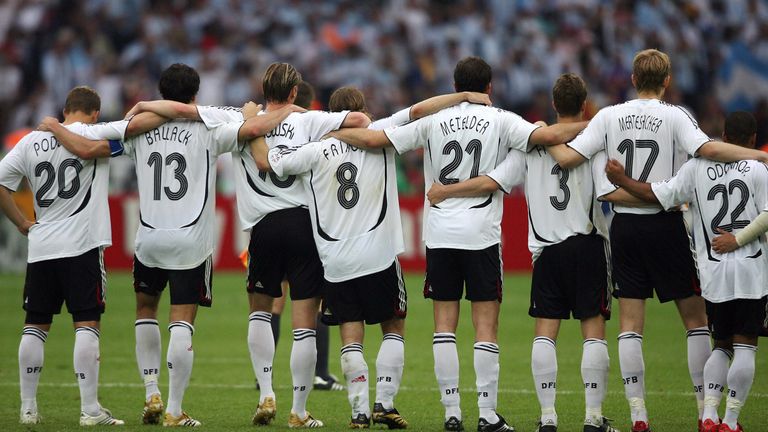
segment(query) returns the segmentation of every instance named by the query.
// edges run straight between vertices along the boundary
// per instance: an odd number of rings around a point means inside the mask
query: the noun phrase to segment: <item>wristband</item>
[[[110,149],[110,156],[113,157],[119,156],[123,154],[124,150],[124,148],[123,143],[119,140],[108,140],[109,145]]]

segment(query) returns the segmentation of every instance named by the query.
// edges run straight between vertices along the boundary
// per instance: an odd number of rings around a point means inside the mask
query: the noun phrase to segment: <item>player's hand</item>
[[[720,254],[731,252],[739,248],[739,246],[734,235],[720,228],[716,228],[720,235],[713,238],[712,243],[712,249],[716,252]]]
[[[440,203],[446,199],[446,186],[439,183],[433,183],[430,189],[427,193],[427,197],[431,205],[436,205]]]
[[[17,228],[22,235],[27,236],[28,236],[29,230],[34,224],[34,222],[27,220],[25,220],[21,225],[17,226]]]
[[[534,125],[542,127],[545,127],[549,125],[545,122],[546,121],[541,120],[534,122]]]
[[[242,107],[242,114],[245,119],[251,118],[259,113],[262,109],[262,105],[256,103],[252,101],[247,101]]]
[[[42,131],[51,132],[54,125],[59,124],[59,120],[53,117],[48,116],[44,118],[43,119],[39,125],[38,124],[37,130]]]
[[[127,119],[131,118],[131,117],[144,111],[143,105],[143,101],[139,101],[127,112],[124,118]]]
[[[613,159],[609,159],[606,165],[605,169],[608,179],[614,184],[620,184],[625,175],[624,168],[617,160]]]
[[[490,106],[492,103],[488,94],[484,93],[474,92],[465,92],[465,97],[467,102],[486,105],[486,106]]]

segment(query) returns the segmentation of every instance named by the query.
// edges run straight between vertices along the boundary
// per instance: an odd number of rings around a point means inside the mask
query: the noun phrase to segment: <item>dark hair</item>
[[[312,103],[315,98],[315,91],[311,84],[303,80],[299,85],[297,95],[294,104],[301,107],[306,109],[310,109]]]
[[[731,113],[726,117],[724,127],[724,137],[727,141],[738,145],[745,146],[749,144],[752,137],[756,132],[756,120],[752,113],[744,111],[736,111]]]
[[[100,111],[100,98],[97,92],[88,86],[79,86],[72,89],[68,94],[65,103],[63,111],[65,114],[74,113],[79,111],[85,114],[89,115],[96,111]]]
[[[490,66],[481,57],[471,56],[463,59],[458,62],[454,71],[454,81],[456,92],[464,91],[481,92],[485,92],[492,79],[492,71]]]
[[[194,68],[184,64],[177,63],[170,66],[161,73],[158,85],[159,91],[163,99],[175,101],[183,103],[190,103],[198,93],[200,81],[199,75]]]
[[[573,73],[567,73],[560,76],[556,81],[553,87],[552,92],[553,101],[555,109],[560,116],[565,116],[569,117],[578,115],[581,111],[587,95],[587,90],[584,81],[577,75]]]
[[[280,103],[288,102],[288,99],[293,88],[302,82],[302,76],[293,66],[287,63],[273,63],[267,69],[264,76],[262,85],[263,87],[263,93],[266,101]]]

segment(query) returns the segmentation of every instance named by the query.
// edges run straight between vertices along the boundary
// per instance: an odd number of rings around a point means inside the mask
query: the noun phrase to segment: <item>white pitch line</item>
[[[190,383],[190,387],[210,389],[255,389],[255,384],[227,384],[205,383]],[[143,383],[109,382],[98,383],[100,387],[113,388],[144,388]],[[659,396],[686,397],[685,398],[693,397],[693,393],[680,392],[646,391],[646,395]],[[536,394],[535,390],[525,389],[508,389],[502,388],[497,392],[505,394],[516,394],[523,395]],[[431,392],[438,393],[438,388],[400,386],[400,391],[423,392]],[[78,383],[52,383],[40,382],[38,386],[47,387],[55,387],[59,388],[78,387]],[[582,392],[571,390],[558,390],[557,395],[582,395]],[[768,393],[750,393],[749,398],[768,398]],[[0,382],[0,387],[18,387],[20,383],[4,382]],[[293,386],[281,385],[273,385],[273,388],[281,390],[290,390]],[[464,393],[472,393],[477,389],[467,387],[459,390]],[[613,395],[624,395],[624,391],[609,391],[608,394]]]

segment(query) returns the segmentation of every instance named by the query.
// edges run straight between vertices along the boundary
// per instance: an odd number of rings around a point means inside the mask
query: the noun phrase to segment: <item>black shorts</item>
[[[735,335],[748,336],[758,336],[768,324],[766,320],[768,297],[764,297],[760,299],[739,299],[728,301],[721,303],[713,303],[706,300],[706,310],[710,329],[715,340],[726,340]]]
[[[536,318],[569,319],[571,312],[574,318],[581,320],[601,315],[607,319],[610,319],[610,273],[608,269],[606,255],[606,242],[600,235],[575,235],[558,244],[545,247],[535,262],[533,268],[529,315]]]
[[[614,216],[611,226],[610,233],[612,264],[612,273],[616,288],[613,294],[618,298],[646,299],[653,297],[654,289],[661,303],[701,294],[695,264],[691,249],[691,244],[681,212],[676,211],[645,215],[618,213]]]
[[[281,282],[286,278],[290,284],[290,299],[297,300],[321,297],[324,282],[322,265],[314,241],[309,211],[304,208],[292,208],[273,212],[267,215],[252,228],[249,246],[249,258],[247,288],[248,293],[261,293],[277,298],[282,296]]]
[[[327,325],[334,325],[349,322],[359,322],[364,321],[368,324],[377,324],[395,318],[405,318],[407,311],[407,294],[404,281],[399,263],[396,259],[391,266],[382,271],[346,281],[334,283],[329,281],[325,281],[325,296],[323,304],[322,320]]]
[[[470,250],[439,248],[435,249],[426,248],[426,261],[427,265],[424,290],[424,297],[440,301],[457,301],[461,299],[466,282],[466,299],[472,301],[502,301],[502,293],[501,247],[497,244],[481,250]]]
[[[212,257],[208,257],[204,262],[195,268],[181,270],[165,269],[145,266],[134,255],[134,265],[133,269],[134,281],[134,291],[143,293],[152,296],[159,296],[168,284],[170,287],[170,304],[175,305],[197,304],[203,306],[210,307],[212,303]]]
[[[66,301],[67,309],[75,321],[99,321],[105,307],[106,276],[103,261],[103,249],[95,248],[78,256],[47,260],[27,264],[27,269],[23,295],[23,308],[27,313],[27,324],[51,324],[53,315],[60,313],[62,304]]]

